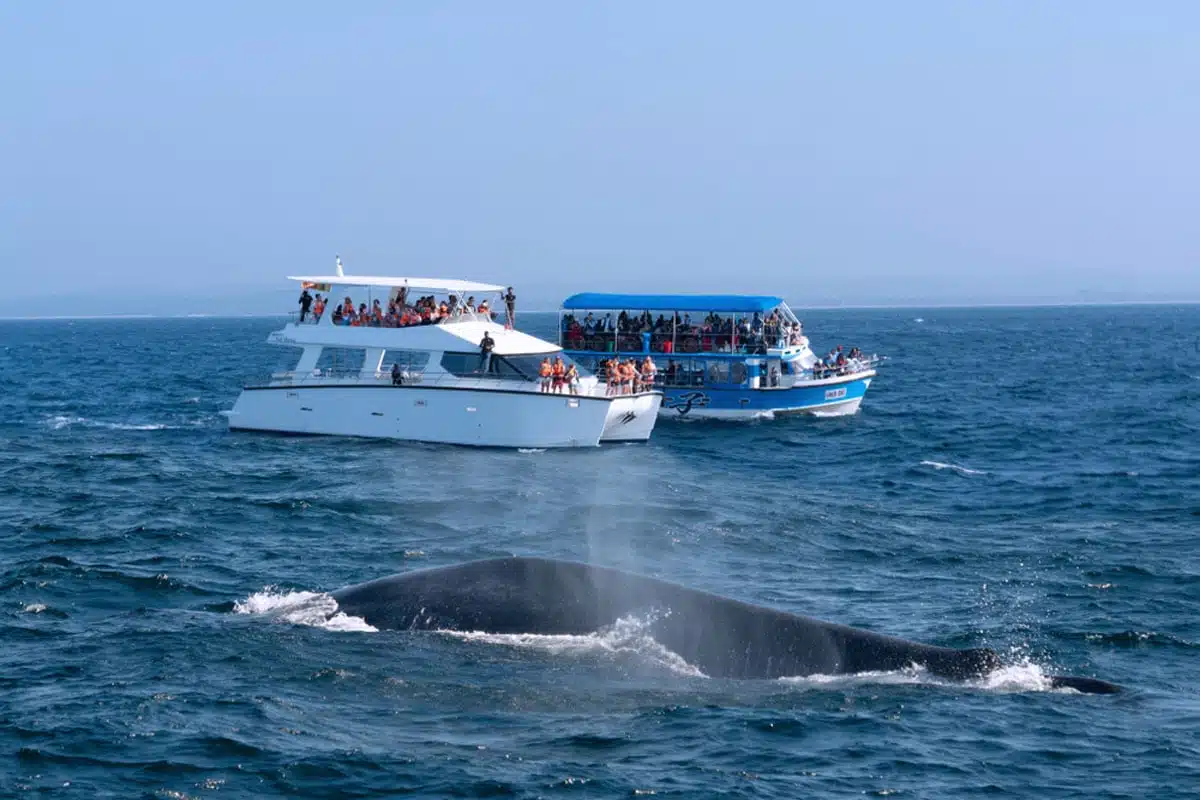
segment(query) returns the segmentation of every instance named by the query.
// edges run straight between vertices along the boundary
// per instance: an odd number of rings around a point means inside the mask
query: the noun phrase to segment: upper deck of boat
[[[277,344],[363,348],[388,348],[439,352],[477,350],[486,334],[492,338],[496,355],[546,354],[561,351],[559,346],[513,329],[499,320],[506,319],[501,297],[506,286],[458,279],[334,274],[289,276],[311,294],[312,304],[307,312],[292,313],[294,318],[285,328],[272,334],[270,341]],[[477,307],[486,301],[489,307],[485,312]],[[343,308],[354,309],[352,314],[342,314]]]
[[[562,305],[559,341],[571,352],[641,352],[671,355],[683,353],[719,357],[765,355],[770,351],[796,357],[804,352],[807,344],[799,321],[780,297],[763,295],[627,294],[581,293],[567,298]]]

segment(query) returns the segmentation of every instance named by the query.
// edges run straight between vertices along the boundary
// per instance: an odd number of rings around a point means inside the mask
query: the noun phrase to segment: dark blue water
[[[1200,793],[1200,336],[1200,307],[810,312],[802,315],[818,349],[840,342],[891,356],[857,418],[661,424],[651,444],[572,452],[529,453],[227,433],[223,420],[242,383],[291,359],[263,342],[275,319],[0,322],[0,749],[0,794],[74,797],[453,796],[581,797],[676,796],[1119,797]],[[625,567],[738,598],[944,645],[998,647],[1014,667],[971,684],[949,684],[915,672],[831,679],[732,681],[704,678],[632,629],[581,637],[464,637],[355,630],[319,592],[393,572],[510,553],[569,557]],[[1044,690],[1049,671],[1094,675],[1128,687],[1110,698]],[[552,317],[524,321],[548,334]]]

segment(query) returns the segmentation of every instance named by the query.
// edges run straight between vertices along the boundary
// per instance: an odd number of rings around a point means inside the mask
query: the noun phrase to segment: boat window
[[[447,351],[443,353],[440,364],[445,371],[461,377],[481,374],[482,360],[478,351],[468,353]]]
[[[673,386],[700,386],[704,384],[705,374],[705,361],[682,358],[680,359],[669,359],[665,367],[660,362],[659,367],[659,374],[664,385]]]
[[[413,372],[423,371],[429,362],[429,352],[422,351],[387,349],[383,363],[389,369],[388,365],[395,364],[402,370]]]
[[[723,359],[709,362],[707,366],[707,374],[706,378],[708,383],[728,383],[730,379],[730,374],[729,363]]]
[[[357,373],[362,369],[364,358],[364,349],[358,348],[324,347],[318,359],[315,367],[324,375],[333,376]]]
[[[561,355],[556,353],[543,353],[541,354],[509,355],[492,355],[487,373],[487,377],[518,381],[538,381],[542,360],[548,357],[552,359]],[[458,352],[444,352],[440,364],[444,370],[460,377],[482,376],[482,362],[479,351],[466,353]],[[591,374],[585,365],[574,362],[569,357],[562,355],[565,365],[575,363],[581,377]]]

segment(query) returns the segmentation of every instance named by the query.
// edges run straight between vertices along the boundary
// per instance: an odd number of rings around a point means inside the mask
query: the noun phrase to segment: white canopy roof
[[[460,295],[474,293],[502,292],[507,287],[496,285],[462,280],[438,278],[371,276],[341,275],[326,275],[324,276],[287,276],[291,280],[321,284],[334,284],[342,286],[352,286],[405,287],[435,294],[453,294]]]

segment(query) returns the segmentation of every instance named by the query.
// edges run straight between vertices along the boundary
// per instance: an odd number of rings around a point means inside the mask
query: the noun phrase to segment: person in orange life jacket
[[[556,357],[553,363],[552,372],[552,384],[554,393],[561,393],[564,385],[565,373],[565,365],[561,357]]]

